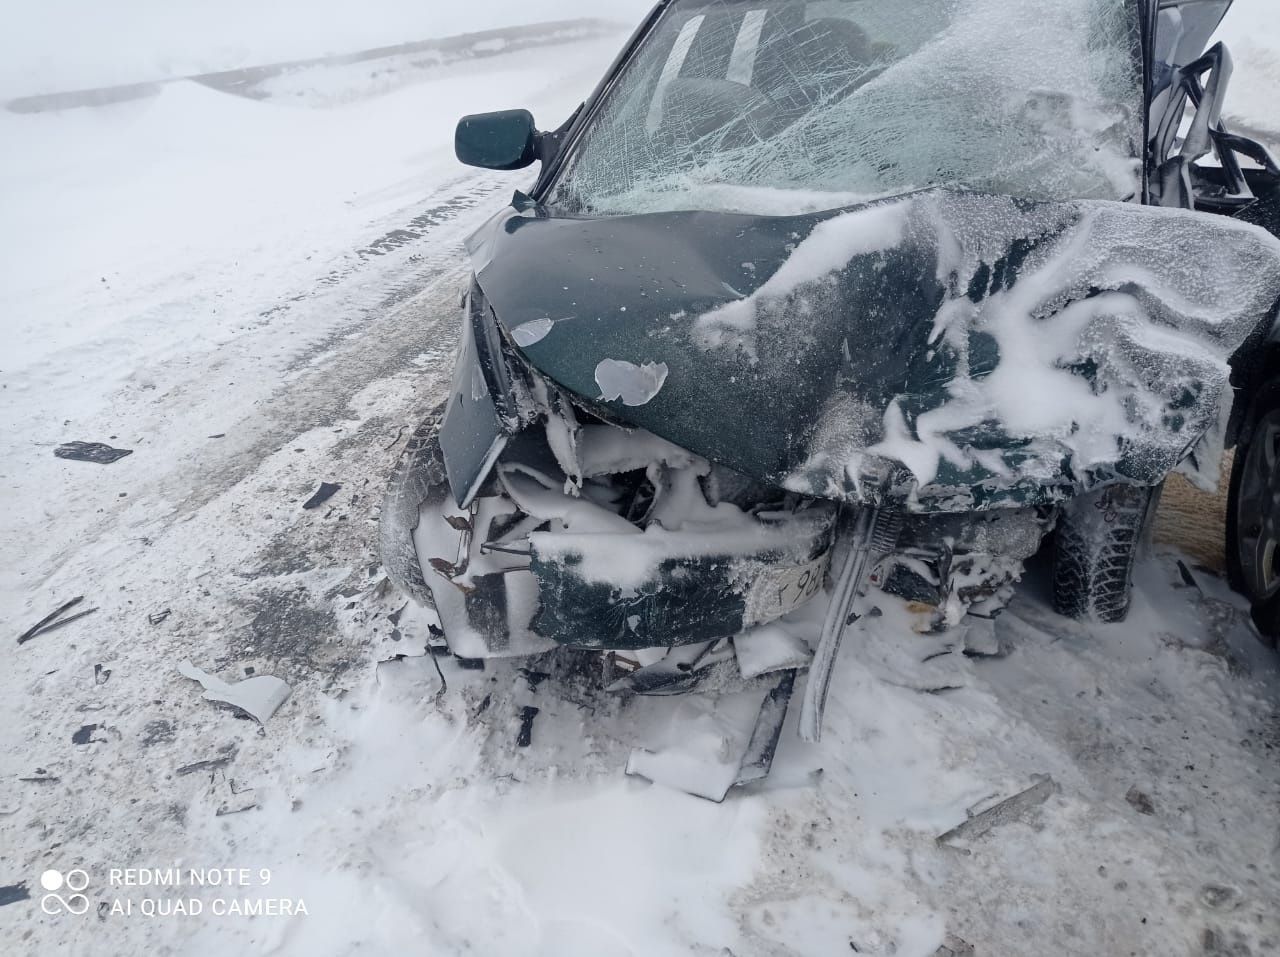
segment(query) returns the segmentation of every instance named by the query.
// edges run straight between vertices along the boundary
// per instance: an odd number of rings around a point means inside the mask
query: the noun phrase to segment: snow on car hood
[[[853,502],[891,497],[902,507],[947,510],[1049,502],[1117,480],[1154,485],[1170,472],[1215,421],[1229,392],[1229,359],[1254,331],[1272,321],[1280,295],[1280,243],[1255,227],[1208,215],[1099,201],[1042,203],[934,189],[876,203],[807,215],[774,217],[682,212],[599,219],[563,217],[541,206],[503,212],[472,240],[478,283],[507,330],[540,321],[540,337],[516,336],[520,350],[534,367],[596,409],[749,475],[807,494]],[[602,399],[595,370],[609,361],[666,370],[664,386],[640,406]]]

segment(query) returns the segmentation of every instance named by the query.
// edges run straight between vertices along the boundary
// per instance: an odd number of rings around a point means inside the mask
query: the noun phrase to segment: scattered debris
[[[255,798],[245,795],[251,795],[255,789],[249,787],[237,788],[234,779],[225,778],[225,772],[215,770],[211,782],[211,790],[215,792],[222,791],[225,796],[214,813],[218,817],[240,813],[257,808],[258,804]]]
[[[608,686],[608,691],[657,696],[686,694],[695,690],[712,678],[717,679],[710,684],[719,684],[723,678],[739,676],[735,653],[729,642],[709,641],[703,643],[672,647],[660,660],[627,674]]]
[[[379,686],[408,697],[420,698],[425,694],[440,694],[438,690],[429,686],[444,687],[445,682],[433,654],[419,656],[399,654],[377,663],[374,676]]]
[[[176,736],[176,726],[174,722],[166,719],[154,719],[147,722],[142,731],[141,742],[144,747],[150,747],[160,743],[173,741]]]
[[[106,669],[100,664],[94,664],[94,681],[95,685],[103,685],[107,683],[113,673],[111,669]]]
[[[226,433],[221,433],[208,436],[209,439],[221,439],[226,437]]]
[[[975,957],[976,951],[973,945],[953,935],[948,935],[943,943],[934,954],[933,957]]]
[[[62,459],[89,462],[106,465],[111,464],[127,456],[132,454],[133,450],[116,448],[100,443],[90,443],[74,441],[58,446],[54,451],[54,455]]]
[[[207,770],[213,770],[224,767],[231,761],[231,755],[227,755],[219,758],[199,761],[176,768],[175,773],[180,776],[184,776]]]
[[[717,803],[723,802],[734,785],[746,784],[764,777],[770,766],[794,682],[794,672],[787,672],[772,690],[755,689],[712,697],[692,696],[680,703],[676,716],[680,732],[654,750],[636,748],[632,751],[625,769],[628,775],[639,776],[664,786]]]
[[[749,679],[776,672],[791,670],[807,666],[813,655],[804,639],[789,632],[779,624],[773,623],[757,627],[744,632],[733,639],[733,645],[742,677]]]
[[[151,625],[157,626],[161,624],[171,616],[171,609],[166,608],[162,610],[148,615],[148,620]]]
[[[539,708],[531,706],[526,706],[521,709],[520,719],[521,723],[516,743],[518,747],[529,747],[532,742],[532,732],[534,719],[540,712]]]
[[[189,660],[184,660],[177,669],[185,677],[198,682],[206,689],[202,697],[206,700],[227,704],[263,724],[274,714],[289,696],[291,690],[289,685],[280,679],[270,676],[255,676],[233,684],[227,683],[195,667]]]
[[[43,768],[37,768],[32,776],[22,777],[18,779],[23,782],[34,783],[57,783],[61,778],[49,774],[47,770]]]
[[[541,683],[552,676],[548,673],[526,668],[519,668],[519,673],[525,678],[530,692],[536,693]]]
[[[796,670],[783,672],[782,677],[766,698],[762,706],[735,783],[740,786],[769,777],[794,687]]]
[[[317,490],[301,507],[305,510],[311,510],[317,508],[328,500],[340,490],[342,486],[336,483],[322,482]]]
[[[936,838],[937,845],[945,845],[957,839],[974,839],[982,836],[998,826],[1018,820],[1033,808],[1043,804],[1059,789],[1050,775],[1036,775],[1036,784],[982,812],[973,815],[954,828]]]
[[[967,624],[963,640],[963,654],[970,658],[1000,658],[1009,656],[1010,649],[1002,643],[997,633],[995,618],[978,615],[971,611],[965,620]]]
[[[1133,785],[1128,791],[1125,796],[1126,801],[1136,810],[1140,813],[1145,815],[1154,816],[1156,812],[1152,799],[1148,794],[1137,787]]]
[[[100,729],[105,729],[105,725],[95,724],[90,724],[80,727],[72,736],[72,743],[78,746],[82,746],[94,743],[106,743],[106,738],[93,738],[93,732]]]
[[[18,637],[17,643],[21,645],[39,635],[59,628],[95,612],[98,608],[91,608],[65,618],[60,617],[72,608],[78,605],[84,600],[84,596],[77,596],[62,605]]]
[[[0,907],[29,899],[30,895],[28,885],[24,882],[14,885],[0,886]]]

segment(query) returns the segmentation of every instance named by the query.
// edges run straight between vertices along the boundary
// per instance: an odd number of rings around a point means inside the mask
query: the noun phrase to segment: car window
[[[676,3],[664,16],[611,92],[572,154],[550,200],[583,212],[620,213],[696,208],[793,211],[938,184],[951,184],[1033,198],[1096,197],[1126,199],[1139,189],[1142,97],[1135,5],[1125,0],[879,0],[736,0]]]

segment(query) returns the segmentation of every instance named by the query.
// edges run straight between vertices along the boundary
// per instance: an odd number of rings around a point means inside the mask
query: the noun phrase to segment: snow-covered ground
[[[1264,954],[1280,949],[1280,660],[1255,640],[1236,600],[1208,573],[1189,587],[1168,552],[1142,565],[1133,616],[1124,626],[1076,626],[1047,611],[1039,568],[999,627],[1004,657],[972,660],[906,628],[893,605],[841,657],[822,745],[803,746],[788,724],[772,778],[717,805],[623,776],[628,752],[715,721],[704,700],[620,700],[603,692],[588,660],[565,657],[465,671],[442,660],[446,690],[424,652],[425,628],[385,586],[373,542],[381,488],[407,432],[447,390],[463,278],[459,240],[527,178],[465,171],[451,160],[452,123],[461,113],[526,104],[550,127],[587,93],[622,40],[616,37],[426,70],[393,85],[347,71],[308,71],[256,101],[180,81],[149,97],[100,109],[0,116],[0,329],[7,347],[0,356],[0,607],[9,630],[0,683],[0,953],[501,953],[543,955],[934,954],[949,936],[990,955]],[[153,3],[161,64],[143,43],[61,64],[6,32],[0,98],[100,83],[133,82],[501,25],[499,3],[431,22],[387,0],[402,19],[330,20],[327,34],[240,30],[254,42],[239,53],[213,20],[205,43],[177,35]],[[1274,0],[1241,0],[1236,19],[1239,115],[1259,130],[1278,130]],[[267,673],[291,683],[291,698],[263,729],[214,706],[176,668],[184,660],[228,680]],[[233,888],[120,886],[111,869],[249,869]],[[1047,799],[983,834],[936,842],[975,811],[1031,786],[1048,774]],[[65,914],[38,881],[46,869],[86,871],[88,913]],[[12,639],[63,602],[81,594],[94,614],[18,646]],[[53,447],[77,438],[134,449],[109,467],[54,458]],[[306,916],[215,915],[213,900],[305,902]],[[103,51],[126,28],[97,11],[76,36],[83,51]],[[322,509],[300,508],[322,480],[343,486]],[[537,708],[528,748],[515,743],[528,708]],[[194,899],[204,913],[172,913],[176,902]],[[544,16],[600,11],[563,3]]]

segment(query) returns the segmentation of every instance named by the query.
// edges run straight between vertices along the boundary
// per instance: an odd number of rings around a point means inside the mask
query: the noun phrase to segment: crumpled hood
[[[590,406],[748,475],[807,494],[855,502],[889,497],[908,509],[956,510],[1053,501],[1113,481],[1158,483],[1217,420],[1228,391],[1229,359],[1254,331],[1272,321],[1280,295],[1280,243],[1260,229],[1216,216],[1107,202],[1031,203],[1000,196],[933,190],[857,207],[790,217],[681,212],[598,219],[562,216],[541,206],[506,210],[474,237],[470,246],[480,287],[503,327],[531,365]]]

